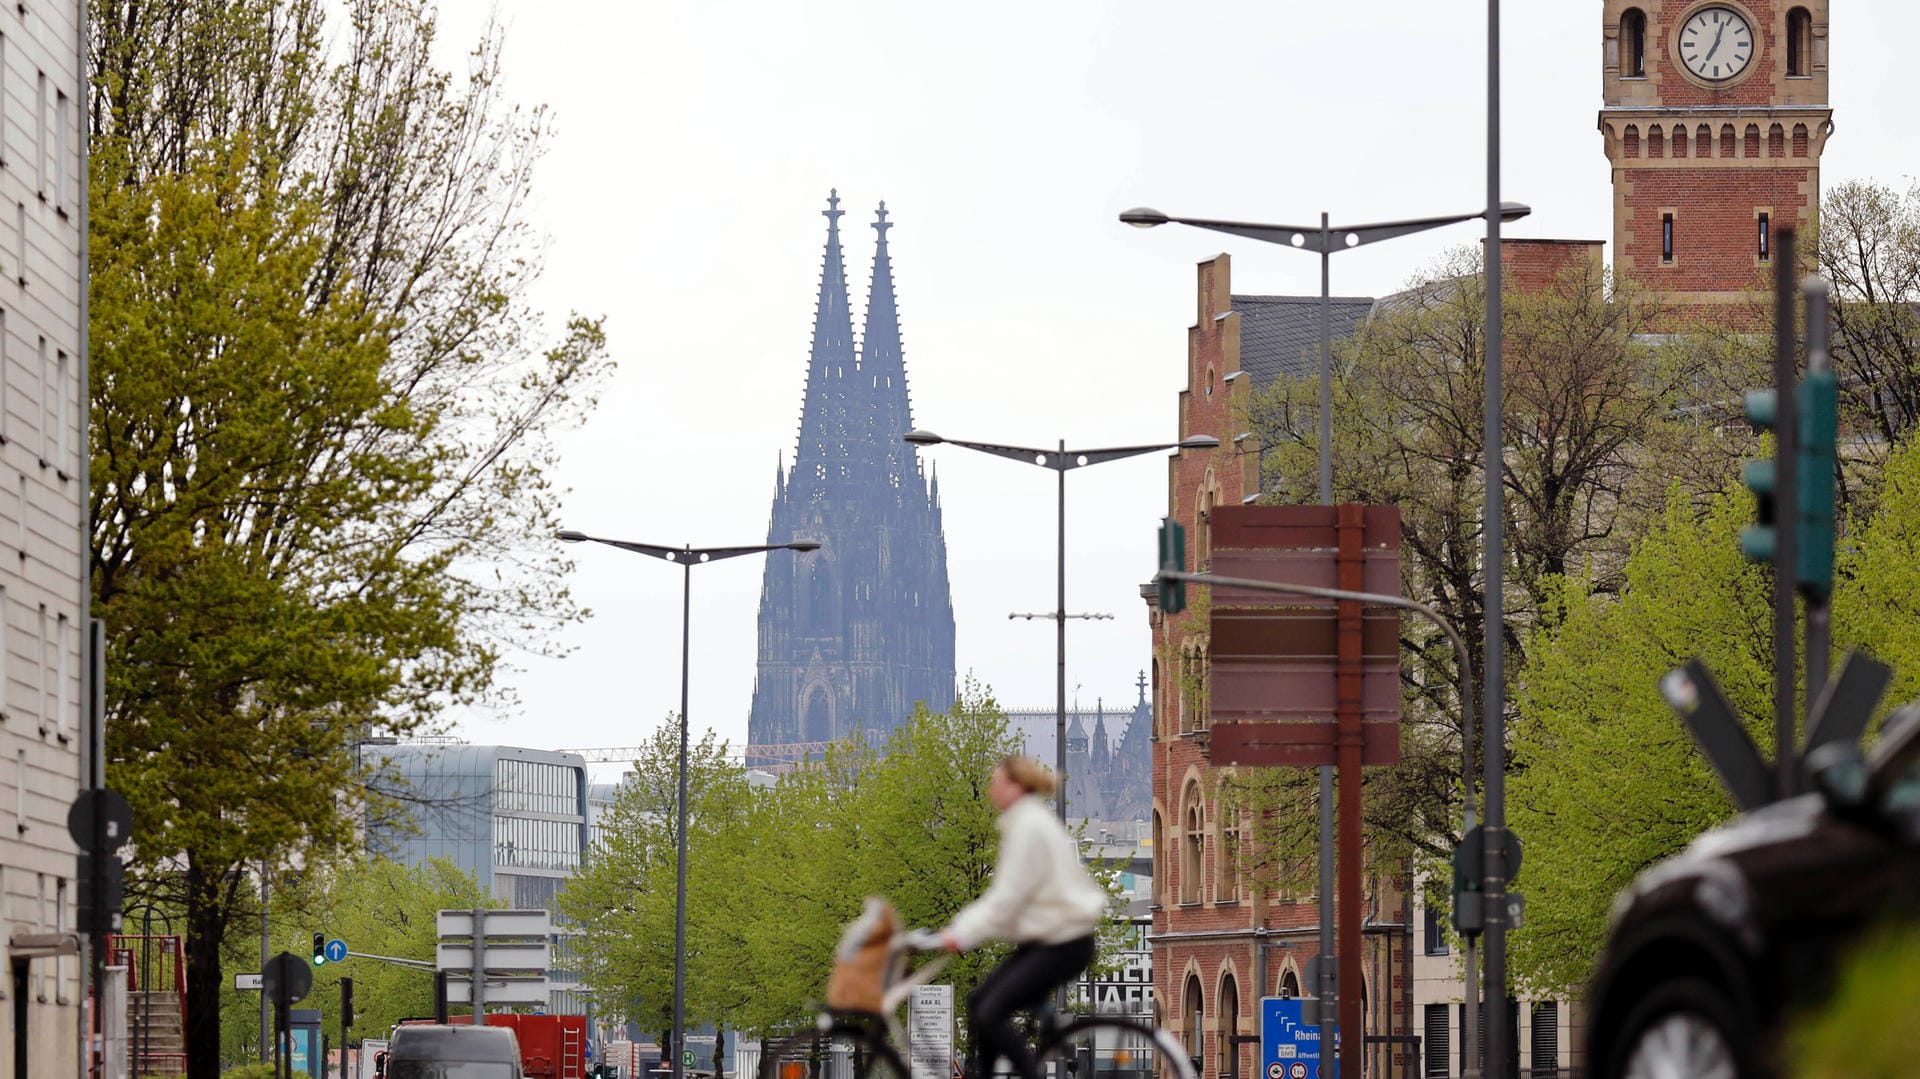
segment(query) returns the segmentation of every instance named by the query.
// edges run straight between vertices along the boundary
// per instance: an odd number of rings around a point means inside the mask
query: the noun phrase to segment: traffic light
[[[1831,369],[1809,370],[1797,389],[1796,408],[1797,441],[1795,445],[1797,514],[1795,523],[1797,580],[1802,591],[1816,601],[1825,601],[1832,591],[1835,532],[1835,483],[1837,431],[1837,383]]]
[[[325,935],[321,933],[314,933],[312,939],[312,962],[314,966],[322,966],[326,964],[327,960],[325,952]]]
[[[1159,534],[1159,562],[1161,570],[1185,571],[1185,535],[1183,526],[1171,518],[1164,518]],[[1158,604],[1163,614],[1178,614],[1186,608],[1186,582],[1161,578],[1158,582]]]
[[[1743,555],[1753,562],[1770,563],[1774,559],[1777,544],[1776,463],[1773,458],[1747,461],[1742,468],[1742,483],[1756,495],[1756,524],[1743,527],[1739,536],[1739,544]],[[1745,415],[1756,430],[1772,430],[1777,416],[1777,393],[1772,390],[1752,390],[1745,395]]]

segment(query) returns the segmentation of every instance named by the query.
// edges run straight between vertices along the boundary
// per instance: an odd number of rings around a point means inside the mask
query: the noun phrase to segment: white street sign
[[[234,977],[234,990],[263,990],[263,975],[259,973],[236,973]]]
[[[917,986],[910,1001],[908,1036],[913,1079],[951,1079],[954,1044],[954,993],[952,985],[937,984]]]
[[[485,1000],[489,1006],[511,1004],[545,1005],[550,1003],[549,983],[546,978],[505,980],[489,977],[485,985]],[[450,1004],[469,1004],[472,998],[470,981],[452,976],[448,981],[448,999]]]
[[[487,971],[504,973],[523,972],[544,974],[550,969],[551,949],[547,943],[499,943],[489,940],[485,949],[484,963]],[[436,969],[453,972],[472,970],[474,949],[469,942],[440,942],[436,951]]]
[[[552,916],[550,911],[536,908],[487,910],[483,912],[483,932],[489,940],[496,938],[548,938],[552,931]],[[469,910],[441,910],[437,918],[437,936],[443,940],[463,938],[471,939],[473,935],[473,912]]]

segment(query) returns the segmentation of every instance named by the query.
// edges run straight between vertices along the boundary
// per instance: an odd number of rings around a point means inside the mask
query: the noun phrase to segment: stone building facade
[[[921,703],[938,712],[950,708],[955,698],[954,627],[937,479],[923,476],[915,448],[902,438],[913,426],[887,236],[891,225],[883,202],[873,223],[877,238],[864,330],[856,345],[852,330],[835,195],[829,198],[827,239],[798,442],[792,468],[778,470],[767,541],[818,540],[822,549],[802,557],[767,559],[759,616],[758,669],[749,722],[750,747],[826,742],[864,731],[884,737]]]

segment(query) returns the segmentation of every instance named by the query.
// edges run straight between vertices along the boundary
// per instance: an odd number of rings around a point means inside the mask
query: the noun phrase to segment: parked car
[[[502,1027],[430,1024],[404,1024],[394,1029],[385,1055],[383,1079],[523,1079],[520,1050],[513,1030]]]
[[[1608,936],[1590,992],[1589,1063],[1597,1079],[1637,1079],[1680,1074],[1705,1079],[1751,1079],[1776,1074],[1783,1037],[1797,1014],[1822,1003],[1851,947],[1865,931],[1890,918],[1913,918],[1920,910],[1920,707],[1910,706],[1894,714],[1869,754],[1835,742],[1811,753],[1806,764],[1813,791],[1756,808],[1697,838],[1685,851],[1643,872],[1616,900]]]

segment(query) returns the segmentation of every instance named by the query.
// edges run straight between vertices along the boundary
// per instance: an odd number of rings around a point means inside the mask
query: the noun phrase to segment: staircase
[[[172,990],[129,992],[129,1038],[128,1051],[135,1075],[166,1077],[185,1075],[184,1031],[180,995]]]

